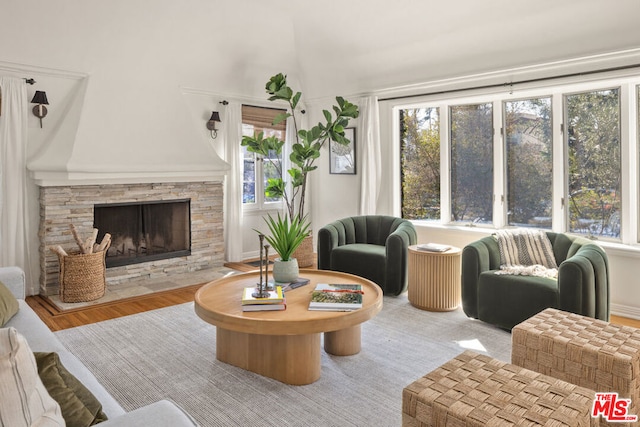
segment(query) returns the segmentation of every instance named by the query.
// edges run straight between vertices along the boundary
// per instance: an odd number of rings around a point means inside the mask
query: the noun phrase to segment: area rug
[[[321,378],[313,384],[302,386],[291,386],[217,361],[215,357],[216,328],[195,316],[193,302],[57,332],[57,336],[74,354],[80,358],[127,411],[132,410],[161,399],[173,400],[185,409],[203,426],[359,426],[401,426],[402,391],[405,386],[469,348],[507,362],[510,360],[511,336],[508,332],[466,317],[461,310],[438,313],[420,310],[408,304],[406,293],[398,297],[384,297],[383,311],[362,326],[362,351],[355,356],[339,357],[322,353]]]

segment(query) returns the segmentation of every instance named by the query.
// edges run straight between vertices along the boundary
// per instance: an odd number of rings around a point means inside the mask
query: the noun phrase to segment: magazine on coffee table
[[[312,293],[311,300],[309,306],[309,310],[324,311],[353,311],[362,308],[363,296],[362,285],[358,284],[326,284],[322,283],[317,285]]]

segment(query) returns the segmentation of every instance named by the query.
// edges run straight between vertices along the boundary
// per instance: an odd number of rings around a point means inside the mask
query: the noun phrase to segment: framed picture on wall
[[[329,141],[330,174],[345,174],[356,175],[356,128],[345,128],[345,137],[351,142],[347,145],[343,145],[333,141]]]

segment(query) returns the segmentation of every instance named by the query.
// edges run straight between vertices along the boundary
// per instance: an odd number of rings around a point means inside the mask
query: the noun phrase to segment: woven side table
[[[459,306],[461,298],[461,249],[453,247],[444,252],[432,252],[424,250],[419,250],[417,244],[408,247],[408,300],[415,307],[431,311],[450,311],[455,309]]]
[[[470,351],[465,352],[406,387],[403,391],[403,404],[402,427],[461,426],[467,427],[529,425],[560,426],[595,426],[597,422],[590,413],[595,392],[587,389]]]
[[[620,398],[631,398],[630,414],[640,415],[640,329],[616,325],[603,321],[550,308],[543,311],[516,326],[512,330],[512,363],[516,365],[600,392],[618,392]]]

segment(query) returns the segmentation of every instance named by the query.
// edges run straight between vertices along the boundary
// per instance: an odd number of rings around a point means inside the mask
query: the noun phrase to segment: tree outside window
[[[492,224],[493,214],[493,111],[491,103],[456,106],[450,107],[451,132],[451,212],[453,221],[469,221],[473,223]]]
[[[400,110],[401,136],[402,205],[402,217],[409,219],[440,220],[440,125],[438,108],[417,108]]]
[[[568,151],[568,191],[569,231],[593,236],[620,237],[621,185],[620,109],[619,89],[605,90],[574,94],[565,96],[567,132],[566,139]]]
[[[552,172],[552,138],[551,115],[551,97],[546,97],[504,102],[504,131],[507,167],[507,225],[522,227],[552,228],[552,193],[553,189]]]

